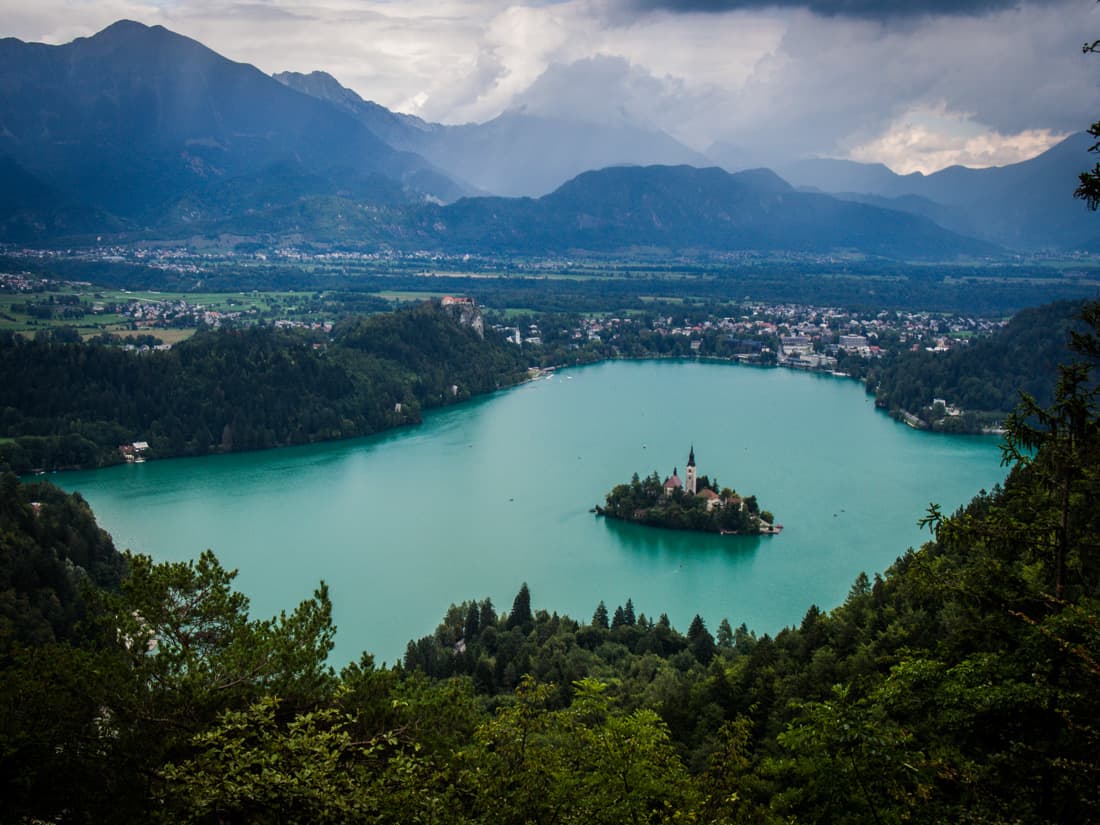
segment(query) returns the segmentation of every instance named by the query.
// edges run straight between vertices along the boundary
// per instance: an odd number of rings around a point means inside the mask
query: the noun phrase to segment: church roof
[[[703,490],[699,491],[698,496],[706,500],[716,499],[720,496],[712,490],[708,488],[704,488]]]
[[[695,461],[693,444],[690,449],[688,463],[687,461],[687,466],[691,467],[695,467]]]
[[[664,481],[663,487],[667,489],[682,488],[682,483],[674,468],[674,473]]]

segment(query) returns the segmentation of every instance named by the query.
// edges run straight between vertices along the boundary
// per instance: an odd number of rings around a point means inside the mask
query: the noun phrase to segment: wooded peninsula
[[[420,423],[423,410],[460,401],[526,380],[528,373],[522,353],[498,336],[484,334],[480,313],[472,304],[429,301],[396,312],[344,319],[330,331],[256,326],[238,329],[202,331],[169,349],[136,353],[101,343],[0,335],[0,460],[18,473],[107,466],[125,460],[125,447],[141,443],[144,458],[162,458],[270,448],[367,435],[393,427]]]

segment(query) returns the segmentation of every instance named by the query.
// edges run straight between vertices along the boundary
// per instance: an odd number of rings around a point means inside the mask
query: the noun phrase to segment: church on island
[[[682,480],[677,467],[663,482],[656,471],[643,479],[636,472],[628,483],[616,485],[606,496],[605,505],[592,508],[595,514],[651,526],[732,535],[776,534],[781,530],[771,513],[760,508],[754,494],[743,498],[729,487],[719,487],[718,481],[698,472],[692,444]]]
[[[693,444],[689,452],[688,460],[685,471],[685,478],[682,482],[678,475],[678,468],[674,467],[672,474],[666,478],[662,486],[665,497],[672,497],[676,490],[682,489],[685,494],[700,497],[705,503],[705,507],[708,512],[723,506],[733,506],[741,510],[745,509],[745,502],[741,497],[731,494],[724,498],[717,492],[708,486],[698,489],[698,478]]]

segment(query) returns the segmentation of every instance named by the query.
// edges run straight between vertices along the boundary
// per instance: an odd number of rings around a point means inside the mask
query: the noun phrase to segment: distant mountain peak
[[[158,25],[150,26],[139,21],[127,19],[121,19],[104,28],[94,36],[105,36],[123,33],[153,31],[151,30],[169,31],[162,26]]]
[[[159,24],[151,26],[137,21],[126,19],[121,19],[111,24],[100,31],[86,38],[78,38],[74,42],[85,42],[109,44],[129,43],[138,40],[144,40],[165,39],[169,38],[187,41],[200,45],[198,42],[170,30]]]
[[[0,64],[0,149],[37,178],[71,197],[141,224],[162,221],[174,204],[209,188],[213,182],[253,178],[274,165],[294,161],[305,174],[326,177],[381,175],[417,191],[447,198],[456,187],[422,158],[390,147],[345,110],[290,89],[249,64],[232,61],[191,38],[131,20],[119,20],[93,36],[54,46],[5,39]]]
[[[355,91],[342,85],[337,79],[327,72],[315,70],[307,74],[288,71],[274,73],[272,77],[284,85],[311,96],[346,107],[351,108],[367,104]]]

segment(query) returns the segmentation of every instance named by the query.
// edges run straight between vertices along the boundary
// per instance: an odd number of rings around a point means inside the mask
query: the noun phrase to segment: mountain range
[[[545,195],[582,172],[617,165],[714,165],[712,160],[688,148],[665,133],[645,130],[623,122],[597,123],[508,111],[485,123],[454,126],[429,123],[409,115],[398,115],[375,103],[366,101],[324,72],[314,72],[308,75],[287,72],[274,75],[277,80],[299,91],[330,101],[358,117],[366,127],[395,147],[416,153],[481,193],[513,197]]]
[[[917,172],[906,175],[896,174],[883,165],[828,159],[805,160],[781,167],[778,172],[792,184],[930,218],[938,224],[959,233],[978,237],[1011,249],[1100,249],[1100,230],[1095,216],[1083,208],[1081,201],[1072,198],[1078,173],[1096,163],[1087,152],[1095,141],[1086,134],[1078,132],[1033,159],[1002,167],[973,169],[955,165],[928,175]]]
[[[539,254],[640,250],[675,251],[787,250],[816,253],[848,251],[900,259],[992,255],[1007,249],[1087,248],[1098,239],[1085,210],[1069,196],[1077,171],[1089,164],[1082,135],[1031,161],[1000,169],[951,169],[932,175],[896,175],[885,167],[824,160],[799,162],[778,170],[724,171],[668,135],[623,123],[597,124],[510,111],[486,123],[452,126],[430,123],[365,100],[326,73],[267,75],[161,27],[122,20],[95,35],[58,46],[0,39],[0,242],[47,243],[105,234],[121,242],[138,238],[184,238],[197,233],[300,238],[341,245]]]
[[[175,200],[198,191],[210,192],[223,182],[259,173],[274,163],[292,163],[305,175],[323,173],[366,178],[377,174],[418,188],[420,179],[443,179],[421,157],[392,148],[347,114],[315,98],[293,92],[251,66],[234,63],[190,39],[157,27],[122,20],[93,36],[55,47],[7,38],[0,41],[0,152],[26,172],[73,199],[140,223],[154,222]]]
[[[993,245],[947,232],[927,219],[822,195],[798,191],[769,170],[753,170],[730,174],[718,168],[652,166],[648,167],[612,167],[582,174],[540,199],[466,198],[424,216],[431,219],[432,235],[447,249],[470,248],[478,243],[507,252],[538,254],[585,251],[606,252],[674,250],[683,253],[749,251],[818,253],[849,251],[894,258],[933,259],[989,255],[998,251]]]

